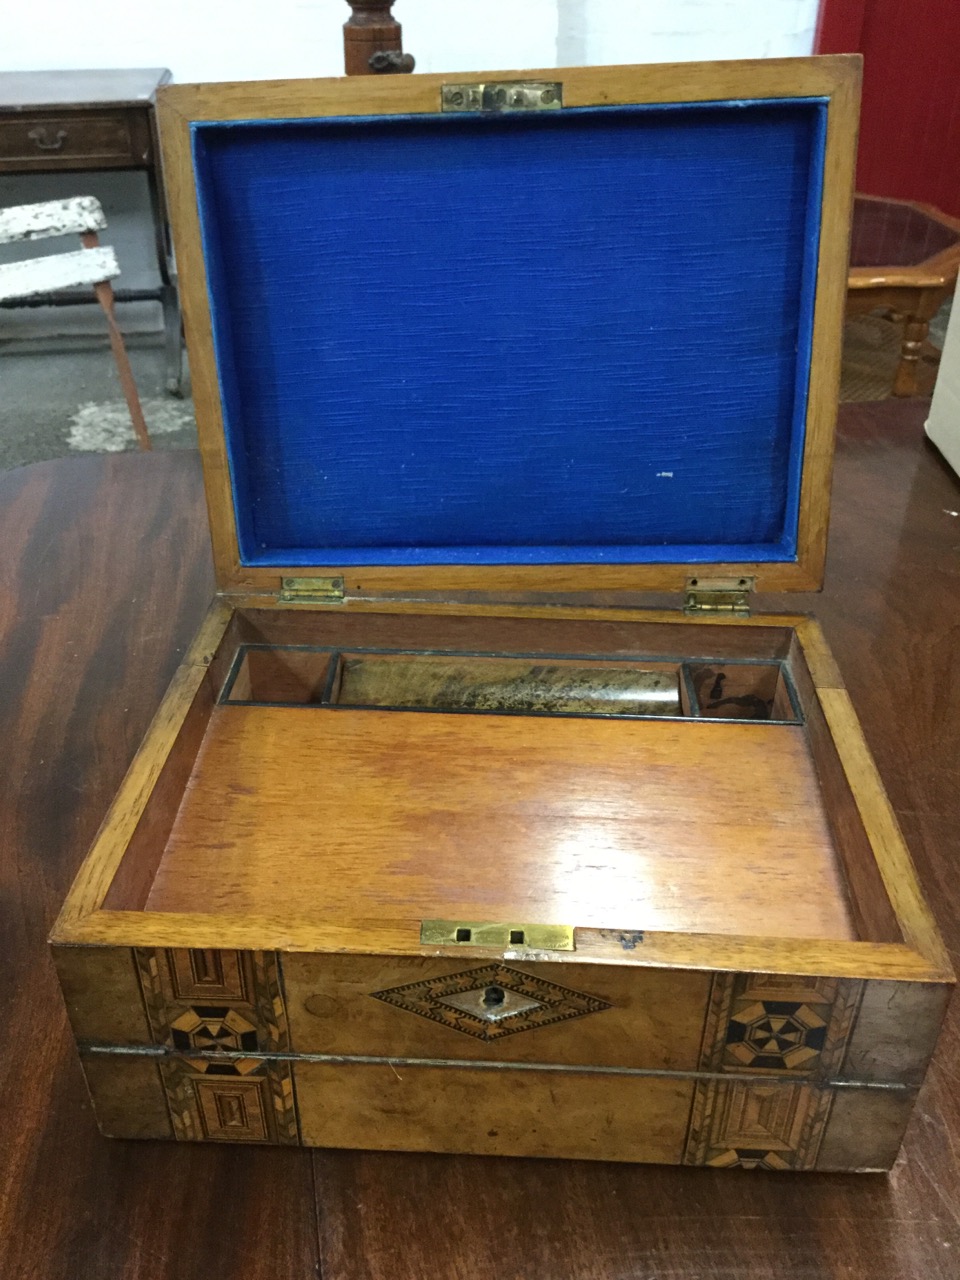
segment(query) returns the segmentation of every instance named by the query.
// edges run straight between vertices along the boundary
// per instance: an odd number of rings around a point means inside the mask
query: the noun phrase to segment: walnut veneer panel
[[[252,1145],[287,1145],[585,1159],[772,1170],[884,1170],[893,1162],[917,1092],[911,1089],[827,1088],[792,1080],[697,1079],[680,1076],[546,1068],[525,1070],[385,1062],[345,1063],[251,1057],[217,1065],[201,1058],[156,1059],[129,1053],[83,1055],[83,1066],[101,1130],[106,1136]]]
[[[82,1056],[84,1077],[100,1131],[106,1137],[163,1139],[174,1137],[167,1100],[158,1063],[154,1058],[129,1054],[88,1054]]]
[[[268,912],[318,918],[454,918],[838,939],[855,936],[810,754],[801,728],[660,721],[655,723],[232,706],[215,710],[146,905],[152,911]]]
[[[54,948],[53,956],[72,1028],[78,1040],[107,1042],[115,1045],[150,1044],[152,1037],[145,1010],[133,954],[126,948],[70,946]]]
[[[464,1153],[679,1163],[682,1157],[695,1084],[692,1079],[527,1071],[519,1072],[462,1068],[392,1067],[388,1065],[343,1066],[299,1061],[295,1068],[302,1140],[305,1145],[415,1151],[454,1151]]]
[[[291,1042],[297,1053],[372,1055],[616,1066],[653,1070],[696,1071],[712,981],[709,973],[659,970],[638,967],[490,961],[298,954],[283,955],[283,978]],[[528,991],[529,1001],[549,1001],[547,1010],[518,1011],[500,1023],[485,1024],[475,1016],[461,1017],[448,1000],[453,987],[470,988],[484,984]]]

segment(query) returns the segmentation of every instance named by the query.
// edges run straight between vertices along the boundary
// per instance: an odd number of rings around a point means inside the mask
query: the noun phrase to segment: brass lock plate
[[[490,947],[502,951],[514,951],[528,949],[532,951],[575,950],[574,930],[572,926],[556,925],[428,920],[421,923],[420,942],[428,945]]]

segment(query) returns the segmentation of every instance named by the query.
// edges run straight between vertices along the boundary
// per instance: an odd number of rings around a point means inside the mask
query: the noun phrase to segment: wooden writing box
[[[51,941],[101,1129],[114,1136],[572,1157],[783,1169],[884,1170],[892,1164],[954,980],[839,674],[813,620],[749,612],[758,593],[821,586],[836,405],[859,76],[855,59],[808,60],[169,88],[159,103],[220,591],[69,894]]]

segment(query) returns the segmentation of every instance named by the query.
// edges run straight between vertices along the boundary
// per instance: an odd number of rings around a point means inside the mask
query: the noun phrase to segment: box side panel
[[[888,1171],[896,1159],[918,1092],[912,1089],[856,1089],[837,1089],[815,1166],[818,1170],[852,1172]]]
[[[922,1080],[934,1051],[952,989],[947,984],[874,981],[864,983],[864,991],[839,1077],[845,1080],[918,1085]]]
[[[153,1037],[144,1006],[133,954],[129,948],[102,946],[72,946],[54,945],[51,949],[75,1038],[80,1042],[99,1042],[116,1045],[144,1045],[152,1043]]]
[[[174,1136],[167,1099],[157,1060],[153,1057],[134,1053],[103,1054],[84,1053],[81,1060],[87,1086],[101,1133],[106,1137],[168,1139]]]

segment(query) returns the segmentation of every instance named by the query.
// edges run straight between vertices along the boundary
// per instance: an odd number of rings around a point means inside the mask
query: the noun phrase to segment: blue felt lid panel
[[[571,109],[541,115],[372,117],[192,125],[198,199],[241,559],[252,566],[790,561],[795,558],[819,229],[826,108],[822,98],[775,101]]]

